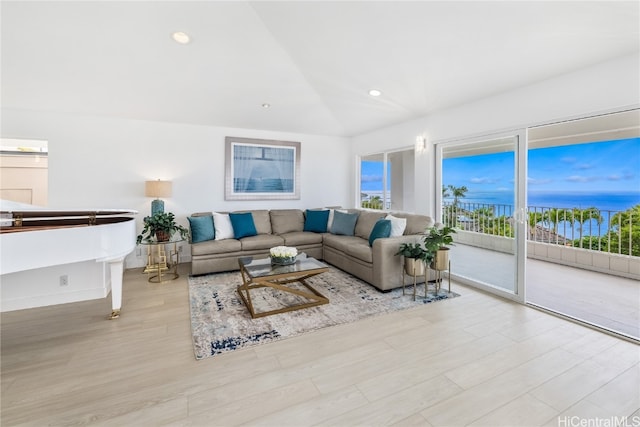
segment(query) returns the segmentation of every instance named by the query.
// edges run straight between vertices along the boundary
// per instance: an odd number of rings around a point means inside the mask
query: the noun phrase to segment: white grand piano
[[[51,210],[33,208],[4,210],[0,211],[0,277],[3,295],[10,293],[10,288],[33,286],[33,282],[58,280],[57,272],[75,269],[83,270],[83,265],[95,266],[95,263],[101,263],[104,270],[105,283],[101,290],[105,297],[110,287],[112,304],[111,320],[119,317],[122,303],[122,290],[124,258],[135,249],[136,229],[134,216],[138,212],[129,210]],[[55,301],[51,294],[62,289],[52,287],[39,293]],[[84,276],[79,281],[86,282],[97,276],[96,283],[101,281],[99,274],[90,273],[87,280]],[[93,299],[85,289],[75,293],[82,296],[83,291],[87,299]],[[69,276],[61,275],[59,286],[66,286],[63,280],[68,280]],[[35,272],[40,272],[40,276],[34,276]],[[43,298],[40,294],[33,298]]]

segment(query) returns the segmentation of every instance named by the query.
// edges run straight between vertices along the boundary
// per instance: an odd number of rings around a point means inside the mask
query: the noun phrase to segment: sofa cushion
[[[276,246],[282,246],[284,243],[284,239],[278,235],[266,234],[260,234],[240,239],[242,250],[264,250],[269,249]]]
[[[306,231],[319,233],[323,233],[327,232],[327,226],[329,215],[329,210],[306,210],[306,213],[303,231]]]
[[[359,214],[358,220],[355,227],[355,235],[364,239],[368,240],[372,230],[374,226],[378,220],[384,218],[385,214],[384,212],[361,211]]]
[[[402,236],[406,227],[407,223],[407,218],[399,218],[389,214],[384,218],[391,221],[391,232],[389,237],[397,237]]]
[[[253,219],[257,234],[272,234],[272,229],[270,215],[269,210],[242,210],[234,212],[238,213],[246,213],[248,212],[252,214]]]
[[[206,216],[188,217],[191,233],[191,242],[196,243],[209,240],[213,240],[215,236],[215,233],[213,221],[213,217],[210,215]]]
[[[368,263],[373,263],[373,257],[372,250],[368,243],[368,241],[360,238],[358,238],[359,240],[350,245],[347,250],[347,254]]]
[[[325,247],[330,247],[345,253],[370,264],[373,261],[372,250],[368,243],[368,241],[356,236],[349,236],[325,234],[324,237],[324,243]]]
[[[323,234],[312,232],[297,231],[293,232],[285,233],[280,235],[284,240],[284,245],[294,247],[306,245],[317,244],[321,244],[323,241]]]
[[[377,221],[372,230],[368,240],[369,246],[373,246],[374,241],[379,238],[389,238],[391,231],[391,221],[386,219],[381,219]]]
[[[234,238],[234,231],[228,214],[213,212],[214,230],[215,236],[215,240],[232,239]]]
[[[359,213],[356,212],[352,213],[345,213],[338,211],[334,211],[334,217],[330,232],[337,235],[342,235],[353,236],[355,227],[357,222]]]
[[[297,231],[303,231],[304,225],[304,216],[302,211],[298,209],[285,209],[281,210],[271,210],[270,214],[272,230],[273,234],[282,234]]]
[[[230,213],[229,216],[233,227],[235,239],[240,239],[244,237],[253,236],[257,235],[257,231],[254,223],[252,214],[249,212],[245,212],[243,213]]]
[[[192,256],[232,253],[242,251],[241,242],[234,239],[227,239],[223,240],[215,240],[202,242],[191,245],[191,252]]]
[[[404,235],[420,234],[424,234],[427,228],[433,226],[434,222],[432,218],[428,216],[422,215],[413,214],[397,213],[393,213],[393,216],[407,219],[407,223],[406,227],[404,231]]]

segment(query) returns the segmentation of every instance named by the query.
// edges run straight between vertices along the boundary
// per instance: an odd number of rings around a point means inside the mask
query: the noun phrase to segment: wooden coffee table
[[[312,307],[329,303],[329,300],[307,283],[305,279],[326,272],[329,268],[326,264],[300,253],[295,263],[290,265],[272,265],[270,258],[255,259],[251,257],[243,257],[238,259],[243,282],[237,289],[240,296],[247,307],[252,318],[257,318]],[[268,311],[256,312],[251,297],[251,291],[267,287],[303,297],[307,302]],[[301,283],[306,289],[294,288],[288,285],[294,283]]]

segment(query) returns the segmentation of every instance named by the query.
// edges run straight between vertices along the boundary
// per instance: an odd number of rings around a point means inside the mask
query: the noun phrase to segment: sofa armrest
[[[402,286],[404,268],[402,264],[402,257],[396,254],[399,250],[401,243],[418,243],[422,242],[423,235],[416,234],[412,235],[376,239],[373,244],[372,248],[373,270],[373,276],[374,286],[382,290],[387,290]]]

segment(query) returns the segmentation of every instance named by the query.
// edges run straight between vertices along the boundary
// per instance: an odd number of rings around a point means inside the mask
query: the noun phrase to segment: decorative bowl
[[[272,264],[281,265],[290,265],[296,262],[296,258],[298,254],[297,249],[293,247],[279,246],[270,249],[270,256]]]
[[[296,261],[296,257],[279,257],[271,256],[271,263],[277,265],[290,265],[295,263]]]

